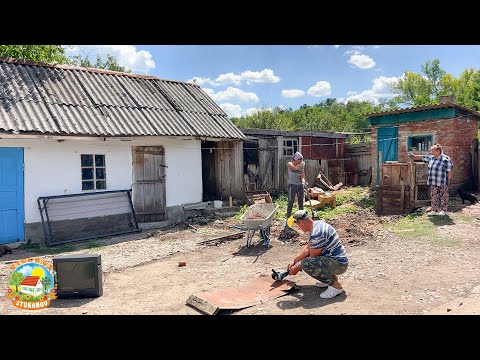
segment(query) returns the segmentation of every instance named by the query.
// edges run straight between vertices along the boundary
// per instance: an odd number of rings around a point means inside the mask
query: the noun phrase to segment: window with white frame
[[[284,150],[284,156],[292,156],[296,153],[295,152],[299,151],[299,142],[298,138],[284,138],[283,142]]]
[[[82,190],[102,190],[106,189],[106,176],[105,159],[105,155],[101,154],[81,154],[81,159]]]

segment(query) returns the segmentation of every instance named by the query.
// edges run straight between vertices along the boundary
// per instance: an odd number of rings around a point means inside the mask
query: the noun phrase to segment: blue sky
[[[302,104],[312,105],[328,98],[336,98],[340,101],[357,100],[366,100],[377,102],[379,98],[392,96],[389,85],[399,79],[406,70],[420,72],[422,63],[436,58],[440,59],[441,68],[457,77],[465,68],[479,67],[480,46],[476,45],[275,45],[191,45],[79,45],[68,51],[72,54],[88,54],[93,57],[97,54],[103,56],[107,53],[114,55],[120,63],[138,74],[146,74],[165,79],[183,81],[196,81],[232,118],[251,113],[260,108],[280,107],[298,109]]]

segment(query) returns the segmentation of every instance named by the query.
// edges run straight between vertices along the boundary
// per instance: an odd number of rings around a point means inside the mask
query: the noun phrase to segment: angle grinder
[[[287,277],[289,275],[289,271],[288,270],[283,272],[276,272],[273,268],[272,270],[272,279],[280,281]]]

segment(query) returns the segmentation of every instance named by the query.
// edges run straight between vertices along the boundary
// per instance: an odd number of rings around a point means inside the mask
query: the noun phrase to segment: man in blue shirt
[[[448,210],[449,188],[453,174],[452,172],[453,168],[452,162],[449,156],[443,154],[443,149],[441,145],[437,143],[431,147],[432,155],[416,155],[412,153],[408,153],[408,155],[415,160],[421,160],[426,163],[428,163],[428,172],[427,185],[431,185],[431,203],[432,211],[428,213],[429,216],[436,215],[446,215]]]
[[[320,294],[320,297],[326,299],[332,298],[344,292],[337,276],[344,273],[347,270],[349,262],[345,249],[336,231],[333,227],[322,220],[318,220],[314,221],[310,218],[305,210],[299,210],[289,218],[288,224],[291,228],[294,224],[302,231],[310,234],[308,244],[301,251],[288,265],[288,275],[295,275],[302,270],[319,281],[314,285],[328,289]]]

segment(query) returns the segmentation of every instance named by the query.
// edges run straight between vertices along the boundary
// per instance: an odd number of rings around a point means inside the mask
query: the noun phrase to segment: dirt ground
[[[289,278],[299,287],[284,296],[259,305],[236,311],[224,311],[219,313],[232,315],[255,314],[323,315],[328,314],[407,314],[480,313],[480,239],[478,230],[480,226],[480,205],[464,205],[458,204],[448,218],[437,223],[440,233],[447,236],[448,242],[442,237],[404,237],[401,231],[391,231],[385,226],[396,221],[399,216],[379,217],[367,210],[340,216],[330,222],[337,230],[346,247],[350,261],[349,270],[339,278],[345,290],[344,294],[330,300],[321,299],[319,295],[322,290],[313,286],[315,280],[302,272]],[[237,287],[250,281],[261,274],[270,275],[272,269],[283,270],[306,242],[306,238],[290,230],[283,230],[279,221],[273,221],[269,248],[263,247],[260,238],[255,234],[253,246],[246,248],[244,238],[209,244],[200,242],[237,231],[233,226],[242,224],[232,217],[202,225],[193,223],[193,227],[174,228],[166,231],[152,230],[138,234],[95,241],[90,247],[68,253],[98,253],[102,255],[104,278],[104,295],[98,298],[86,299],[54,300],[49,308],[36,311],[26,311],[15,308],[6,297],[8,264],[17,259],[39,255],[31,251],[14,249],[14,254],[0,257],[0,314],[121,314],[200,315],[199,311],[185,304],[191,294]],[[178,267],[180,261],[186,261],[186,267]]]

